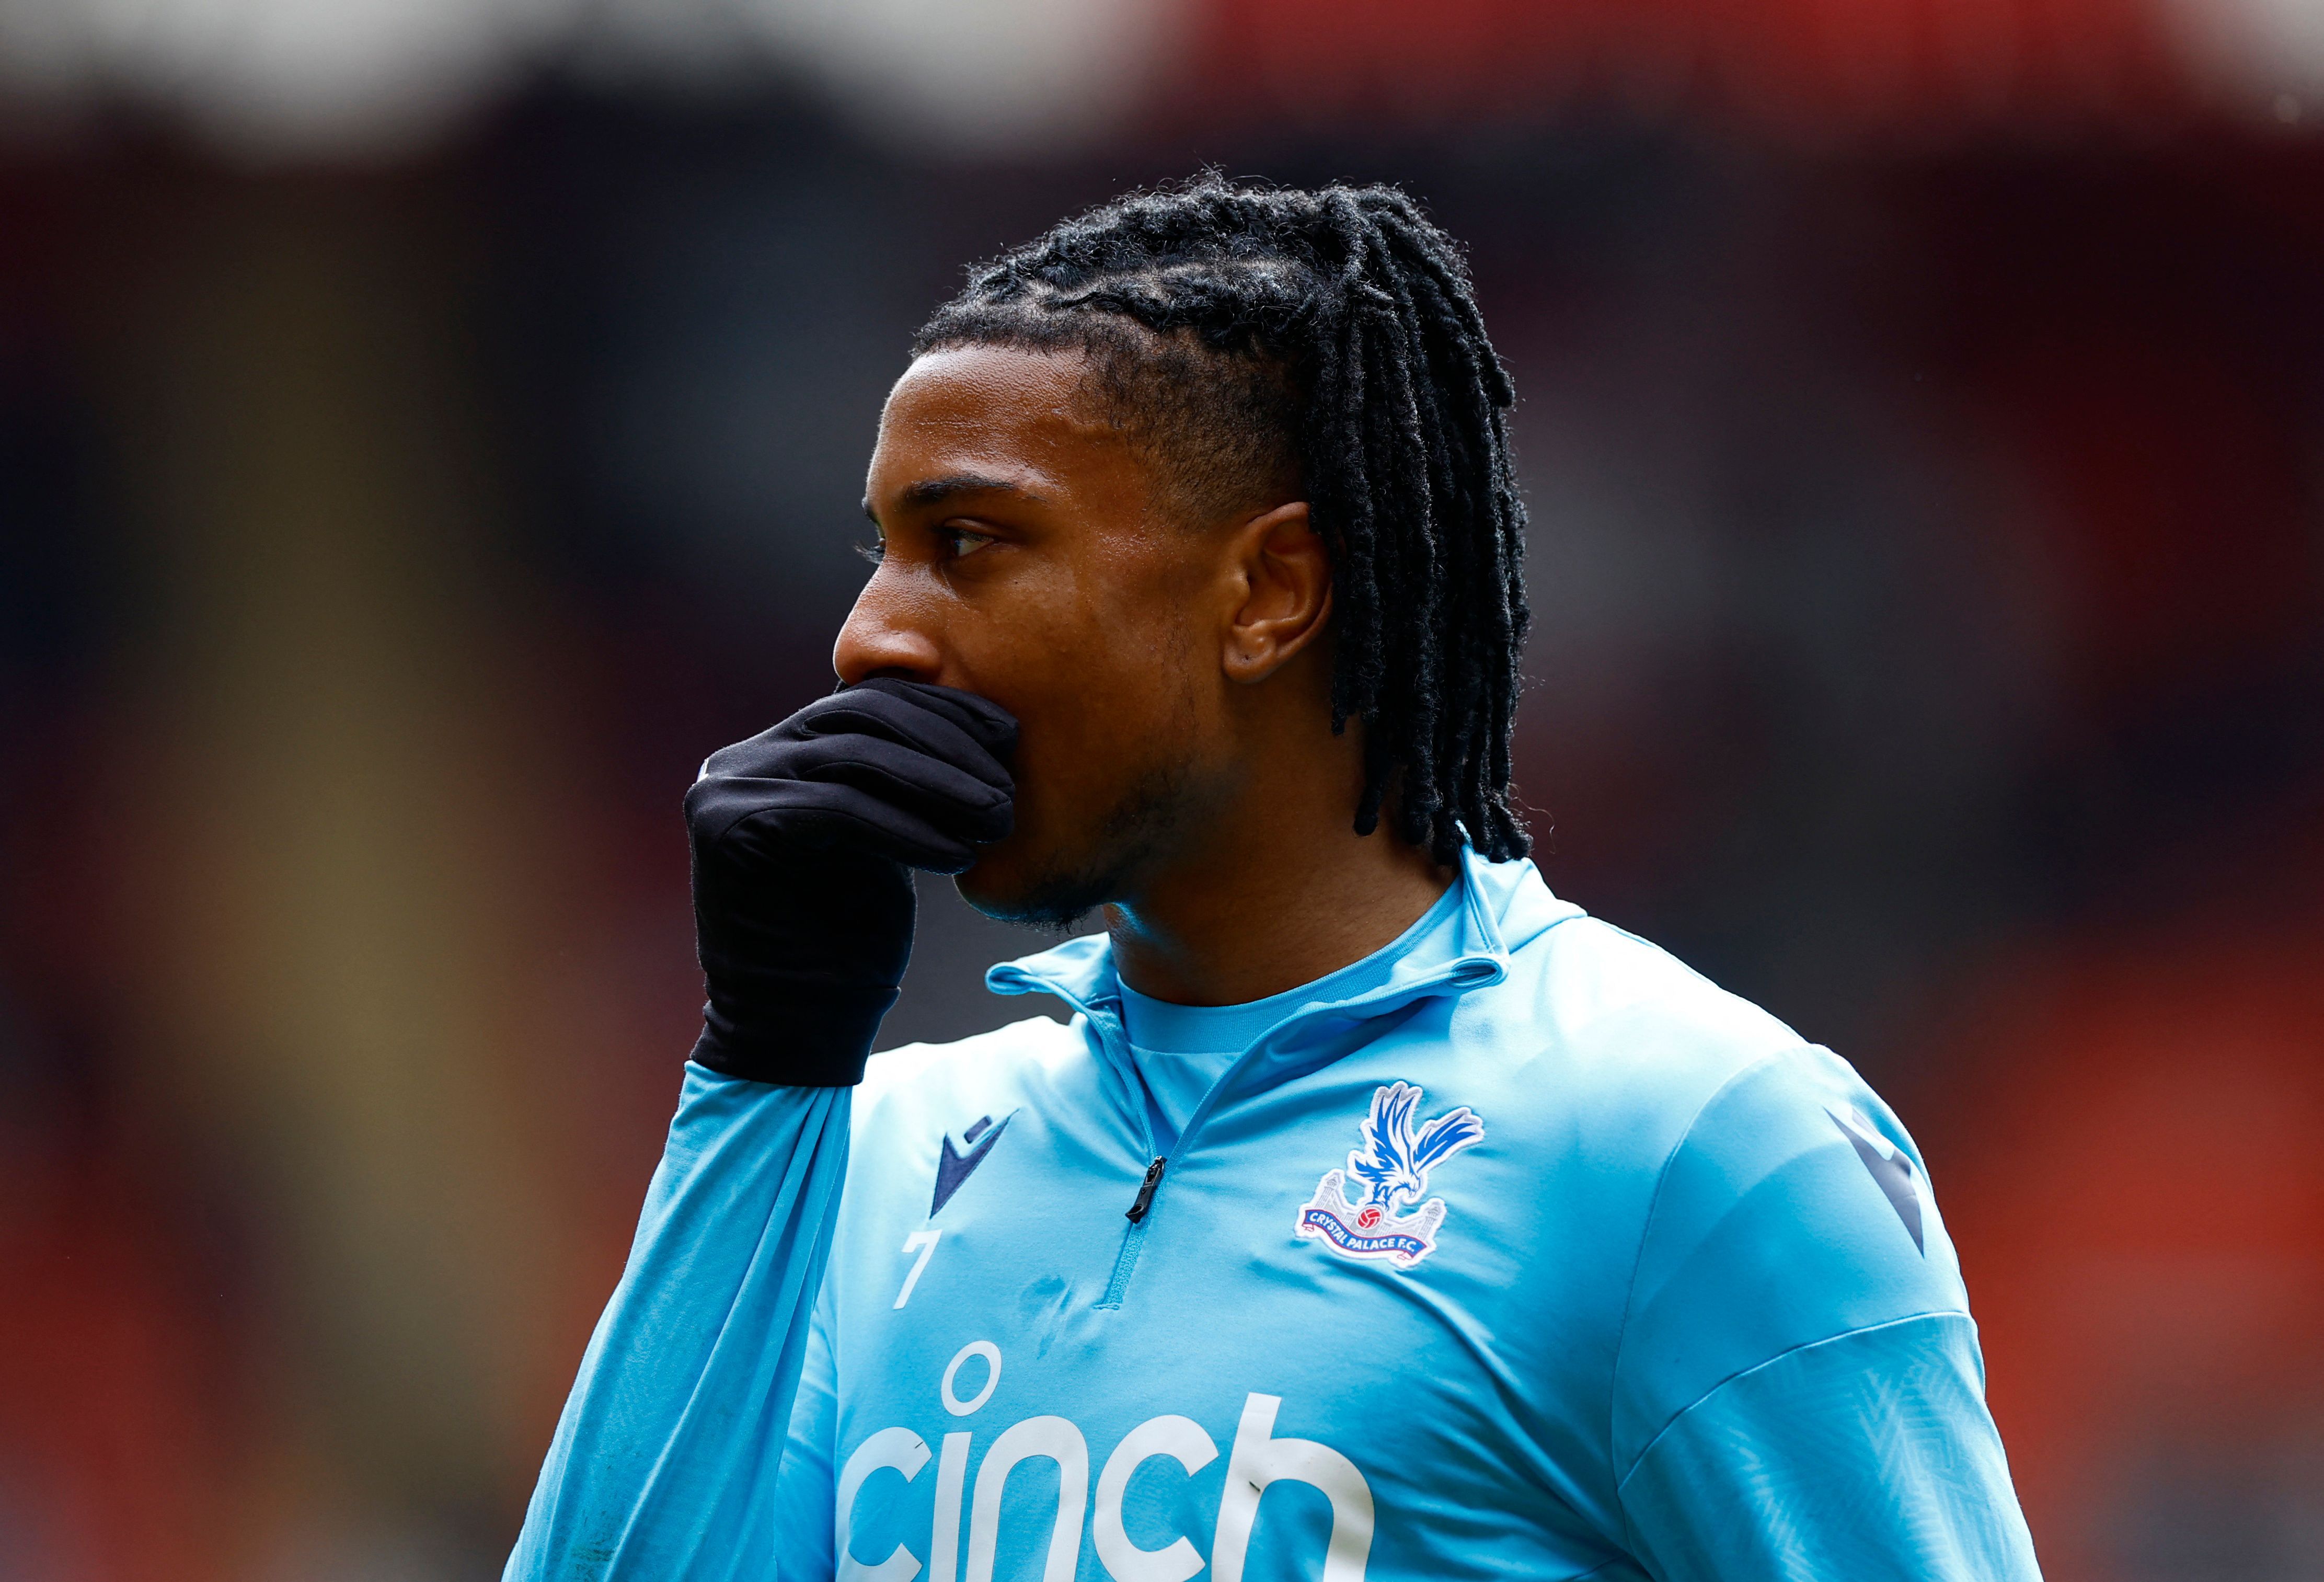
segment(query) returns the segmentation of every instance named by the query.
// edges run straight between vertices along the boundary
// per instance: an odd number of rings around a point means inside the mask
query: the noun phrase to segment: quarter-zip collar
[[[1365,1022],[1393,1014],[1426,997],[1458,994],[1499,983],[1507,976],[1509,950],[1553,924],[1581,912],[1550,895],[1530,862],[1488,864],[1465,844],[1454,883],[1462,892],[1460,902],[1434,924],[1385,948],[1397,953],[1384,978],[1366,992],[1346,998],[1301,1005],[1260,1034],[1229,1071],[1187,1128],[1189,1135],[1227,1087],[1260,1088],[1330,1061],[1366,1041],[1345,1036]],[[986,984],[995,994],[1053,994],[1084,1017],[1119,1102],[1137,1115],[1144,1110],[1122,1029],[1120,986],[1108,937],[1095,933],[990,969]]]

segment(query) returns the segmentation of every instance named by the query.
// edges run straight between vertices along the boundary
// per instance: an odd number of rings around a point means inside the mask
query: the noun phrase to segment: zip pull
[[[1167,1157],[1157,1156],[1147,1169],[1139,1193],[1125,1217],[1133,1224],[1140,1224],[1148,1214],[1167,1164]]]

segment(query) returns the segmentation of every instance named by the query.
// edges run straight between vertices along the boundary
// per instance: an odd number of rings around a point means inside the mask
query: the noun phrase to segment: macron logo
[[[1009,1116],[1004,1116],[997,1124],[989,1115],[979,1119],[963,1133],[963,1142],[968,1145],[965,1152],[956,1149],[949,1134],[943,1138],[929,1217],[933,1219],[989,1155],[1008,1124]]]

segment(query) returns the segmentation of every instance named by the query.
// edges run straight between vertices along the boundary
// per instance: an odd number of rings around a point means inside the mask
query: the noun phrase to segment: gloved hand
[[[690,837],[698,953],[709,995],[694,1059],[728,1075],[789,1086],[848,1086],[859,1081],[881,1019],[894,1002],[908,957],[916,907],[909,867],[956,874],[975,861],[974,846],[1000,839],[1011,829],[1013,783],[1006,766],[1017,739],[1017,722],[1001,708],[967,691],[878,677],[819,699],[764,733],[712,754],[684,800]]]

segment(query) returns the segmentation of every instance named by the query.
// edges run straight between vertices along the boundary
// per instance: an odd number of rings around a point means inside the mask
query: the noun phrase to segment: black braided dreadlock
[[[1130,195],[1058,225],[1046,236],[973,271],[967,289],[922,327],[913,354],[973,343],[1085,353],[1103,393],[1188,521],[1214,522],[1271,485],[1297,484],[1333,558],[1337,636],[1332,723],[1365,722],[1366,781],[1354,821],[1360,835],[1374,830],[1385,803],[1400,836],[1450,864],[1464,830],[1482,855],[1501,860],[1526,854],[1530,837],[1512,805],[1510,744],[1528,614],[1521,578],[1524,519],[1507,435],[1514,387],[1487,338],[1459,248],[1401,190],[1383,186],[1284,191],[1206,174],[1185,185]]]

